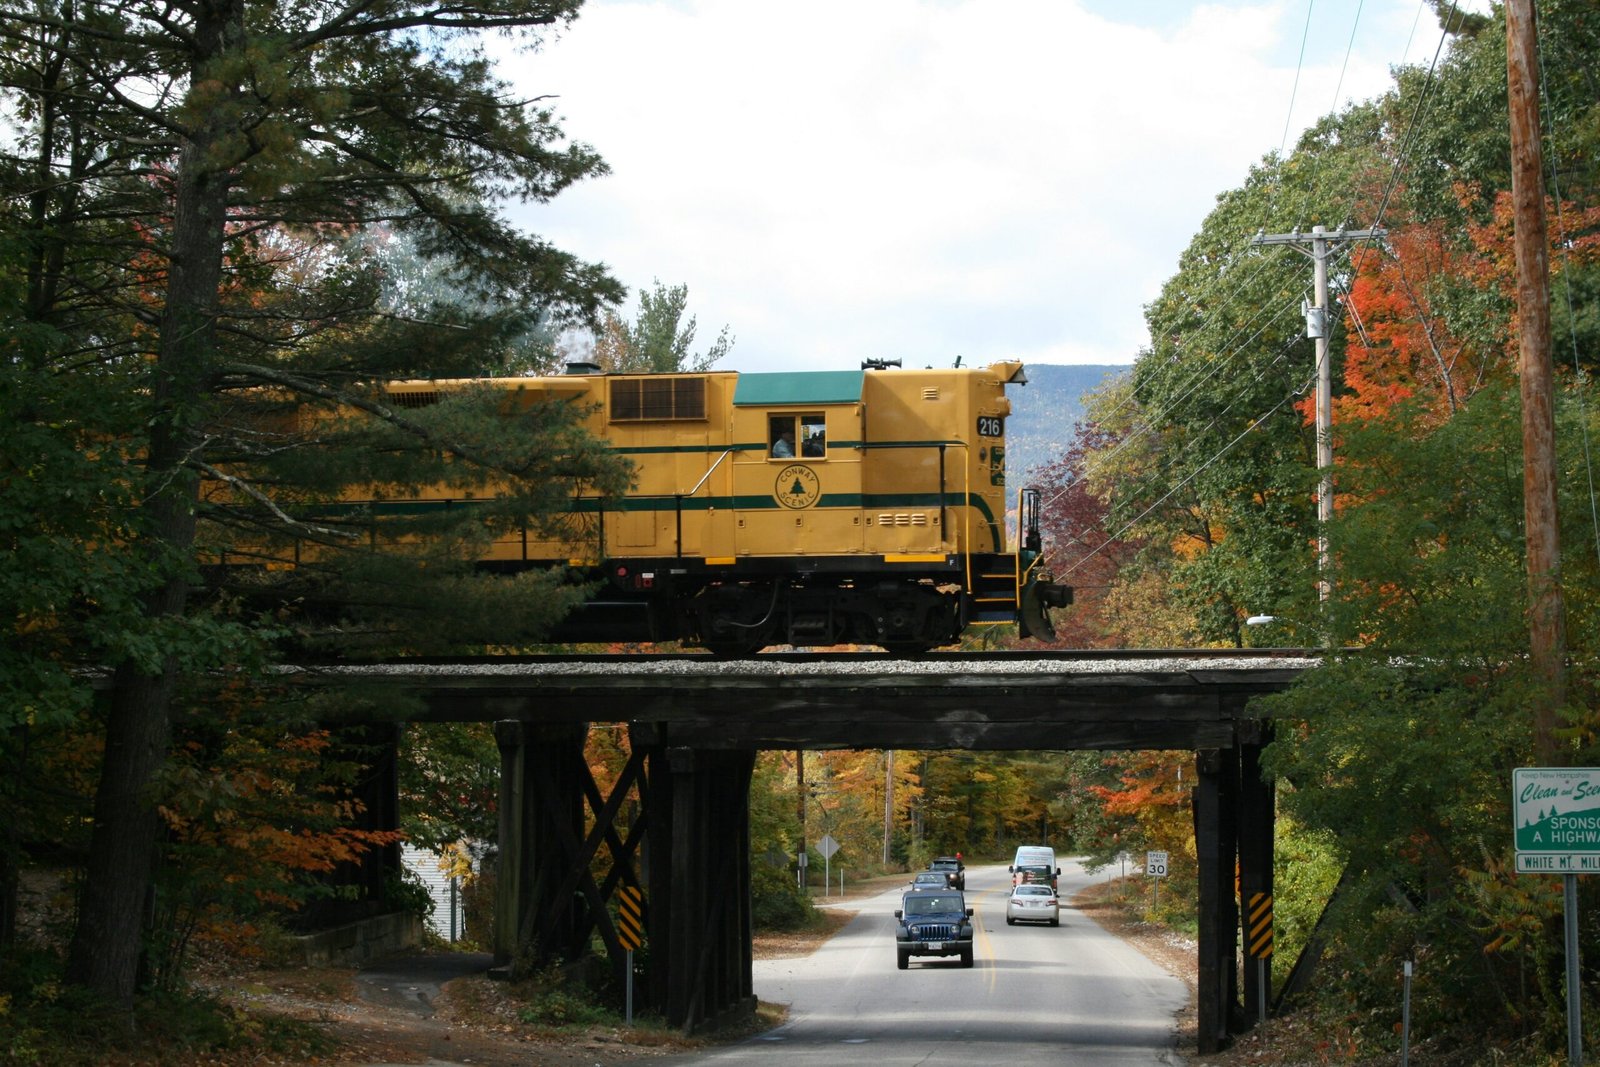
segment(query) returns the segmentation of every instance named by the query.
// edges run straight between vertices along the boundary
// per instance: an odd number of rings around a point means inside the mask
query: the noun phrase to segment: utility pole
[[[1547,767],[1559,762],[1555,734],[1558,708],[1564,703],[1565,642],[1558,531],[1548,273],[1548,241],[1544,211],[1544,190],[1539,102],[1539,64],[1533,0],[1506,0],[1507,51],[1512,180],[1524,458],[1524,495],[1531,663],[1540,686],[1533,695],[1535,747],[1538,760]]]
[[[798,748],[795,752],[797,791],[797,817],[799,828],[799,840],[797,860],[799,887],[804,891],[807,886],[806,800],[807,792],[804,764],[804,750]]]
[[[1565,701],[1565,637],[1559,549],[1549,302],[1548,241],[1544,211],[1544,186],[1540,121],[1538,40],[1533,0],[1506,0],[1508,93],[1519,338],[1524,462],[1524,499],[1530,659],[1536,679],[1532,691],[1535,757],[1547,767],[1566,762],[1555,737],[1558,710]],[[1564,873],[1564,934],[1569,1066],[1578,1067],[1583,1063],[1577,874]]]
[[[1329,545],[1326,531],[1333,514],[1333,451],[1331,431],[1331,369],[1328,318],[1329,294],[1327,260],[1331,245],[1340,245],[1349,241],[1378,239],[1388,231],[1375,228],[1357,231],[1338,230],[1330,233],[1321,225],[1315,225],[1309,235],[1296,231],[1286,234],[1257,234],[1251,244],[1270,245],[1286,244],[1311,257],[1314,265],[1315,306],[1304,306],[1308,336],[1314,339],[1316,352],[1315,427],[1319,483],[1317,492],[1319,600],[1327,600],[1330,590],[1327,576],[1329,565]]]
[[[887,749],[885,755],[885,799],[882,862],[886,869],[890,862],[893,825],[894,799],[894,749]]]

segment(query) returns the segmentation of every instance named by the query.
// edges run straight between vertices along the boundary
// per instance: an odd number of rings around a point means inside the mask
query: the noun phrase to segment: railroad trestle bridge
[[[1260,754],[1272,727],[1249,708],[1253,697],[1282,689],[1317,660],[1316,654],[1284,649],[930,656],[909,660],[867,655],[767,654],[742,661],[693,656],[530,658],[304,668],[305,672],[393,685],[422,701],[422,721],[493,721],[502,759],[494,948],[498,963],[580,954],[598,933],[620,979],[625,955],[611,916],[614,891],[625,884],[643,892],[650,965],[642,1001],[688,1032],[753,1009],[748,788],[759,749],[1189,750],[1197,754],[1198,779],[1191,794],[1199,864],[1198,1021],[1200,1051],[1215,1051],[1250,1020],[1268,970],[1239,966],[1240,900],[1272,893],[1274,789],[1261,773]],[[602,795],[583,757],[587,730],[595,723],[625,724],[631,740],[631,758],[608,795]],[[610,858],[607,874],[594,875],[602,847]]]

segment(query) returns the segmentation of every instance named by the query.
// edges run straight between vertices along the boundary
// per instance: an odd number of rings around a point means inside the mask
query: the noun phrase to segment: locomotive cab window
[[[769,418],[769,455],[774,458],[791,458],[796,455],[795,416],[774,416]]]
[[[800,439],[801,452],[803,456],[820,458],[826,456],[826,423],[823,415],[803,415],[800,420],[801,424]]]
[[[773,458],[785,459],[797,456],[820,458],[826,456],[826,419],[821,413],[800,415],[777,415],[769,417],[769,455]]]

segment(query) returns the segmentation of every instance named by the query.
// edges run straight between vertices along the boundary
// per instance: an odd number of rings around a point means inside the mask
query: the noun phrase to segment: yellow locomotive
[[[1071,602],[1070,590],[1054,584],[1040,564],[1037,490],[1023,490],[1017,501],[1021,547],[1007,546],[1004,428],[1010,408],[1004,387],[1026,381],[1020,362],[1000,362],[986,368],[907,370],[872,362],[852,372],[608,374],[589,364],[572,364],[565,375],[474,382],[504,390],[513,407],[563,399],[589,411],[586,427],[634,464],[634,486],[623,498],[576,495],[564,540],[547,540],[526,529],[501,535],[481,562],[491,568],[569,567],[599,589],[552,637],[555,642],[679,641],[726,654],[743,654],[770,645],[822,646],[856,642],[909,653],[954,643],[967,627],[1015,622],[1024,637],[1053,638],[1048,609]],[[461,382],[390,382],[388,396],[398,408],[418,408]],[[460,506],[444,488],[420,494],[413,506]]]

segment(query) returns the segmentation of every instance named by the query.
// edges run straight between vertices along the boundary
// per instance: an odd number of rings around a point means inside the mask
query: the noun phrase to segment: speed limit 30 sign
[[[1146,875],[1154,877],[1166,877],[1168,870],[1168,853],[1164,851],[1148,851],[1147,857]]]

